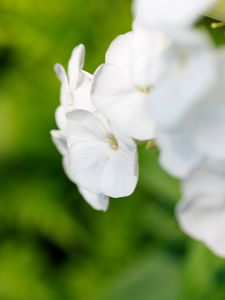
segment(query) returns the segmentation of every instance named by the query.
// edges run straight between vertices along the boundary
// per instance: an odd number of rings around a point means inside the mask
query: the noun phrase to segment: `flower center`
[[[118,143],[114,136],[111,134],[107,134],[106,139],[110,146],[114,151],[117,151],[119,147]]]
[[[137,88],[139,92],[143,94],[147,94],[150,93],[151,89],[151,87],[139,87]]]

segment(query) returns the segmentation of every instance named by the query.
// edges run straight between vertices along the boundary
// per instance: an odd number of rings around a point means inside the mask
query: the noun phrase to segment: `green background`
[[[130,1],[126,0],[48,0],[44,1],[18,0],[0,0],[0,201],[0,300],[173,300],[225,300],[225,261],[216,257],[203,245],[185,236],[178,227],[174,215],[174,207],[180,196],[178,183],[163,172],[157,162],[158,151],[146,151],[144,147],[140,147],[140,178],[137,190],[131,197],[123,199],[112,199],[108,213],[96,212],[87,205],[78,193],[76,188],[64,175],[61,164],[61,158],[50,139],[49,130],[55,128],[54,112],[59,102],[59,84],[53,71],[53,63],[60,62],[66,65],[74,46],[82,42],[86,45],[87,58],[85,68],[92,73],[104,59],[104,54],[111,40],[119,34],[130,30],[131,22]],[[212,31],[218,42],[224,40],[224,29]],[[205,19],[204,24],[208,29],[210,21]]]

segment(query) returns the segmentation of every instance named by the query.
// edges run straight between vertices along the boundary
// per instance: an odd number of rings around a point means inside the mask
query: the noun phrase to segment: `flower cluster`
[[[131,31],[117,37],[108,48],[105,58],[105,63],[98,67],[93,76],[83,70],[85,51],[83,44],[75,47],[69,62],[67,75],[63,67],[57,64],[54,69],[61,83],[61,102],[56,111],[56,122],[59,129],[51,131],[52,139],[62,156],[64,169],[70,180],[77,185],[80,192],[86,201],[97,210],[107,210],[110,197],[118,198],[132,194],[138,181],[138,163],[137,146],[139,142],[154,141],[160,151],[160,165],[168,172],[181,180],[183,196],[176,210],[179,223],[187,233],[206,244],[219,255],[225,256],[225,138],[224,134],[225,120],[225,49],[215,49],[207,33],[194,27],[196,20],[214,4],[215,0],[135,0],[133,4],[134,20]]]

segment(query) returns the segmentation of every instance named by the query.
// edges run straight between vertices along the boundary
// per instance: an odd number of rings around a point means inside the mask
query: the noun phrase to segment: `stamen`
[[[211,28],[214,29],[220,28],[225,26],[225,23],[223,22],[215,22],[211,24]]]
[[[114,151],[117,151],[119,147],[117,140],[115,138],[112,134],[108,134],[106,138],[106,139],[110,146]]]
[[[151,90],[151,88],[149,87],[138,87],[138,91],[144,94],[148,94]]]
[[[156,148],[156,144],[155,139],[152,139],[148,141],[145,148],[147,150],[151,150],[155,148]]]

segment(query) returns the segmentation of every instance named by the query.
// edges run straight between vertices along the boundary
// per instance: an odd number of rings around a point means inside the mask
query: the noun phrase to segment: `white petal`
[[[128,135],[133,138],[141,140],[152,138],[154,135],[154,124],[148,108],[149,96],[143,93],[136,87],[132,86],[128,73],[120,71],[122,70],[116,66],[104,64],[99,68],[95,75],[92,91],[92,98],[95,105],[98,110],[105,114],[107,118],[118,126]]]
[[[139,26],[135,26],[133,33],[132,70],[132,79],[136,86],[143,86],[150,87],[154,86],[162,75],[166,67],[166,63],[163,56],[164,52],[170,45],[170,41],[161,31],[155,30],[147,30]]]
[[[64,155],[62,161],[63,168],[65,173],[69,179],[69,180],[75,184],[76,184],[76,183],[72,176],[70,169],[69,163],[68,152],[68,148],[67,151]]]
[[[106,162],[110,152],[110,146],[105,142],[106,138],[107,132],[103,125],[95,115],[83,110],[74,110],[67,114],[68,121],[67,130],[67,134],[69,149],[69,162],[71,173],[73,178],[78,184],[80,186],[90,191],[90,192],[101,193],[100,186],[100,179]]]
[[[69,85],[67,76],[65,71],[62,65],[58,64],[57,63],[54,67],[54,69],[58,78],[61,82],[60,96],[60,100],[62,105],[66,105],[70,102],[71,98],[70,92],[69,89]]]
[[[199,123],[197,123],[195,133],[193,133],[195,140],[196,146],[202,154],[208,157],[220,160],[225,159],[225,139],[224,135],[225,121],[225,113],[224,92],[221,96],[220,101],[217,101],[216,96],[217,93],[215,89],[215,93],[210,95],[212,96],[210,103],[208,102],[202,103],[202,109],[199,115]],[[217,88],[220,89],[220,87]]]
[[[77,142],[86,141],[90,142],[91,141],[96,141],[103,142],[105,141],[105,137],[107,134],[107,130],[97,116],[87,111],[75,109],[67,113],[67,129],[66,129],[68,141],[69,146],[74,143]]]
[[[132,32],[128,32],[128,33],[121,35],[114,39],[107,51],[105,61],[106,59],[106,63],[110,64],[115,65],[122,68],[129,68],[131,62],[132,46],[133,33]]]
[[[118,92],[128,91],[132,89],[132,83],[130,82],[129,73],[126,71],[121,70],[119,67],[109,64],[102,64],[97,70],[95,74],[92,89],[93,102],[102,107],[104,103],[104,98],[106,98],[112,95],[114,95],[118,94]],[[107,106],[106,103],[105,106]]]
[[[225,160],[225,140],[224,136],[225,120],[225,103],[224,99],[225,91],[225,49],[218,53],[218,71],[217,71],[219,79],[218,79],[217,83],[198,104],[193,109],[190,113],[189,119],[195,122],[195,128],[193,129],[193,133],[195,140],[196,145],[201,153],[207,157],[219,160]]]
[[[80,78],[80,73],[82,69],[84,64],[85,54],[85,50],[84,45],[80,44],[81,45],[76,46],[73,50],[71,57],[69,61],[68,68],[69,86],[71,92],[73,93],[77,86]]]
[[[67,110],[67,106],[61,105],[58,107],[57,108],[55,112],[55,115],[56,123],[58,127],[61,131],[65,131],[67,121],[66,116]]]
[[[225,232],[225,221],[224,223],[225,216],[225,212],[223,211],[224,212],[219,212],[219,216],[217,216],[219,219],[216,225],[215,225],[217,230],[218,227],[219,229],[212,239],[208,240],[205,241],[205,243],[215,254],[224,258],[225,256],[225,242],[224,238]],[[219,210],[220,210],[219,206],[218,209]]]
[[[91,192],[98,193],[102,193],[102,190],[100,188],[100,181],[107,161],[109,157],[109,149],[108,145],[102,142],[93,140],[91,141],[83,141],[77,142],[71,145],[69,149],[69,161],[70,173],[74,181],[81,187]],[[81,134],[81,140],[83,138]]]
[[[64,67],[60,64],[55,64],[54,66],[54,70],[58,78],[61,82],[67,81],[67,77]]]
[[[103,193],[115,198],[127,196],[133,193],[137,183],[138,177],[137,154],[136,146],[133,142],[127,143],[120,140],[119,145],[119,149],[111,154],[106,164],[101,180],[101,189]]]
[[[206,35],[201,32],[191,31],[183,32],[182,35],[176,36],[176,39],[174,47],[169,54],[177,59],[170,59],[169,66],[164,77],[155,87],[151,95],[151,109],[157,123],[161,127],[167,128],[172,127],[181,121],[183,117],[195,103],[197,101],[211,88],[217,79],[217,75],[215,53]]]
[[[109,198],[103,194],[98,194],[89,192],[88,190],[84,189],[78,187],[81,194],[86,202],[92,207],[97,210],[101,211],[105,211],[108,209],[109,203]]]
[[[149,96],[143,95],[137,91],[133,91],[129,92],[121,93],[120,96],[108,99],[112,101],[112,106],[107,115],[109,119],[119,126],[127,135],[135,139],[140,140],[146,140],[151,139],[155,137],[155,124],[149,110],[148,104],[149,100]]]
[[[173,27],[174,29],[185,26],[190,26],[194,22],[216,2],[215,0],[200,0],[196,1],[184,0],[134,0],[134,13],[140,20],[144,25],[151,27],[160,27],[166,29],[169,27]]]
[[[67,147],[67,143],[66,139],[64,135],[61,131],[57,130],[51,130],[50,132],[52,139],[53,142],[60,153],[60,154],[64,156],[65,155],[66,155],[68,151]]]
[[[177,207],[177,214],[179,222],[184,231],[195,238],[207,244],[217,255],[225,256],[225,244],[224,240],[225,230],[225,185],[224,187],[225,174],[218,173],[207,170],[201,169],[193,173],[189,179],[185,182],[183,187],[184,197]]]
[[[105,211],[108,209],[109,203],[109,198],[103,194],[99,194],[90,192],[89,191],[78,186],[78,189],[80,193],[83,197],[86,202],[96,210]],[[63,167],[66,174],[71,181],[75,184],[77,184],[76,183],[72,177],[69,165],[68,155],[65,155],[63,158]]]
[[[182,189],[184,194],[190,197],[194,197],[192,196],[203,193],[208,194],[221,195],[225,194],[225,187],[224,183],[225,175],[225,161],[208,161],[203,164],[199,167],[194,170],[187,179],[183,182]]]
[[[201,157],[198,152],[192,144],[191,140],[187,133],[187,132],[181,130],[180,132],[160,132],[157,136],[157,144],[160,150],[160,163],[163,168],[172,175],[179,178],[185,178],[201,161]]]
[[[224,240],[225,230],[225,212],[223,208],[224,204],[224,200],[222,199],[216,199],[214,195],[207,195],[203,196],[199,196],[192,199],[183,200],[178,207],[177,213],[180,225],[184,231],[194,238],[199,240],[205,243],[215,252],[219,255],[225,256],[225,244]],[[220,202],[216,201],[220,200]]]
[[[86,72],[81,71],[81,74],[83,77],[82,81],[73,94],[73,101],[76,108],[77,109],[81,109],[93,112],[96,110],[92,102],[91,98],[91,94],[92,80],[86,73]]]

